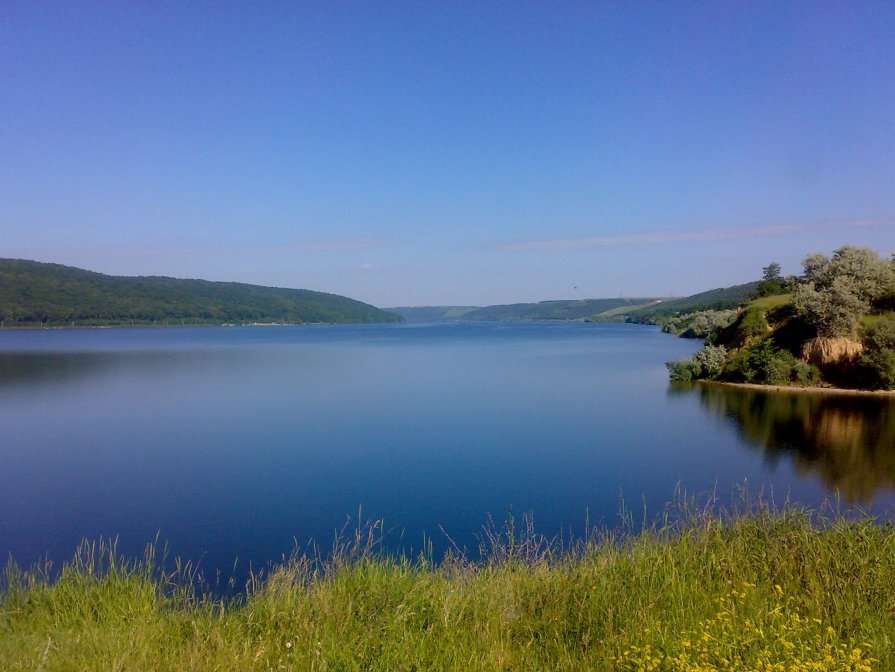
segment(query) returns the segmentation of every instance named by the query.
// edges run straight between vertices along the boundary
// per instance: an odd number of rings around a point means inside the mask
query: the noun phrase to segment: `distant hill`
[[[619,310],[631,309],[656,303],[660,299],[654,298],[610,298],[606,299],[560,300],[531,303],[506,304],[483,307],[455,306],[401,307],[387,309],[400,315],[410,321],[490,321],[545,320],[579,320]]]
[[[399,307],[385,308],[384,310],[400,315],[406,320],[410,322],[425,322],[456,321],[464,319],[464,315],[471,311],[479,309],[474,306],[423,306],[419,307]]]
[[[651,303],[656,299],[650,298],[601,298],[603,299],[560,300],[492,306],[477,309],[466,314],[462,319],[471,320],[572,320],[583,319],[622,307],[632,307]]]
[[[301,289],[276,288],[233,282],[217,282],[150,276],[111,276],[68,266],[15,259],[0,259],[0,320],[4,326],[160,324],[283,323],[361,323],[402,321],[400,316],[343,296]]]
[[[755,297],[759,282],[752,282],[725,288],[719,288],[680,298],[664,300],[655,304],[638,308],[631,311],[625,316],[625,320],[630,322],[651,324],[661,322],[663,318],[681,314],[710,310],[723,310],[737,307],[749,301]]]
[[[651,324],[661,323],[666,318],[680,314],[706,310],[719,310],[736,307],[754,297],[759,282],[715,289],[682,298],[670,297],[609,298],[574,300],[560,300],[479,307],[455,306],[387,309],[399,314],[412,321],[501,321],[524,320],[584,320],[598,322],[629,322]]]

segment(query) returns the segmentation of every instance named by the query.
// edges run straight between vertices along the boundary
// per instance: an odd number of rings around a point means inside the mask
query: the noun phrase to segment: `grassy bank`
[[[86,545],[54,582],[39,571],[24,573],[10,567],[0,601],[0,670],[444,670],[895,670],[895,538],[892,528],[867,520],[821,519],[791,509],[776,513],[762,509],[732,519],[711,515],[692,516],[636,535],[600,533],[570,549],[559,549],[528,531],[520,536],[510,528],[492,536],[488,560],[474,563],[451,557],[440,563],[383,558],[363,536],[340,548],[326,564],[298,557],[249,587],[242,597],[228,601],[200,596],[182,574],[164,575],[151,560],[127,564],[106,548]]]

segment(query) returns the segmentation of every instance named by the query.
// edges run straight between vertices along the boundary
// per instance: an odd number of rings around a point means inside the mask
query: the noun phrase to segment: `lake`
[[[381,518],[386,548],[414,553],[428,546],[438,556],[454,543],[475,553],[486,523],[531,512],[538,530],[548,535],[576,536],[588,525],[617,526],[623,506],[639,520],[659,515],[678,492],[703,495],[714,490],[728,504],[742,488],[815,507],[830,496],[887,516],[895,501],[895,399],[781,394],[716,386],[671,386],[663,362],[691,354],[701,345],[640,325],[565,323],[462,323],[391,325],[0,331],[0,553],[27,565],[40,559],[69,560],[80,539],[118,536],[120,552],[137,556],[156,537],[168,544],[170,554],[197,561],[207,575],[266,565],[313,541],[326,550],[338,529]]]

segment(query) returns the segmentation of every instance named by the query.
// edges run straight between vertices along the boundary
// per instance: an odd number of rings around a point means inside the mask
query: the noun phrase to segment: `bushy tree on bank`
[[[727,355],[727,349],[722,346],[707,345],[691,358],[666,363],[672,381],[685,382],[698,379],[712,379],[722,372]]]
[[[849,246],[845,246],[835,251],[832,258],[817,254],[808,257],[803,263],[804,275],[793,292],[793,304],[796,314],[815,327],[820,337],[856,337],[862,318],[870,312],[873,302],[895,292],[895,265],[892,261],[883,259],[872,249]]]

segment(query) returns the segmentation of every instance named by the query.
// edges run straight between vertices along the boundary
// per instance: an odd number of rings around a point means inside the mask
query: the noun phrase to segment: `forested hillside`
[[[667,300],[632,310],[624,317],[629,322],[650,324],[661,323],[668,318],[684,314],[710,310],[722,310],[736,308],[755,296],[760,283],[757,281],[744,284],[710,290],[686,297]]]
[[[288,323],[356,323],[401,321],[401,317],[347,297],[301,289],[274,288],[233,282],[217,282],[149,276],[126,277],[106,275],[72,267],[24,260],[0,259],[0,322],[4,327],[18,326],[154,324],[206,324],[267,322]]]

